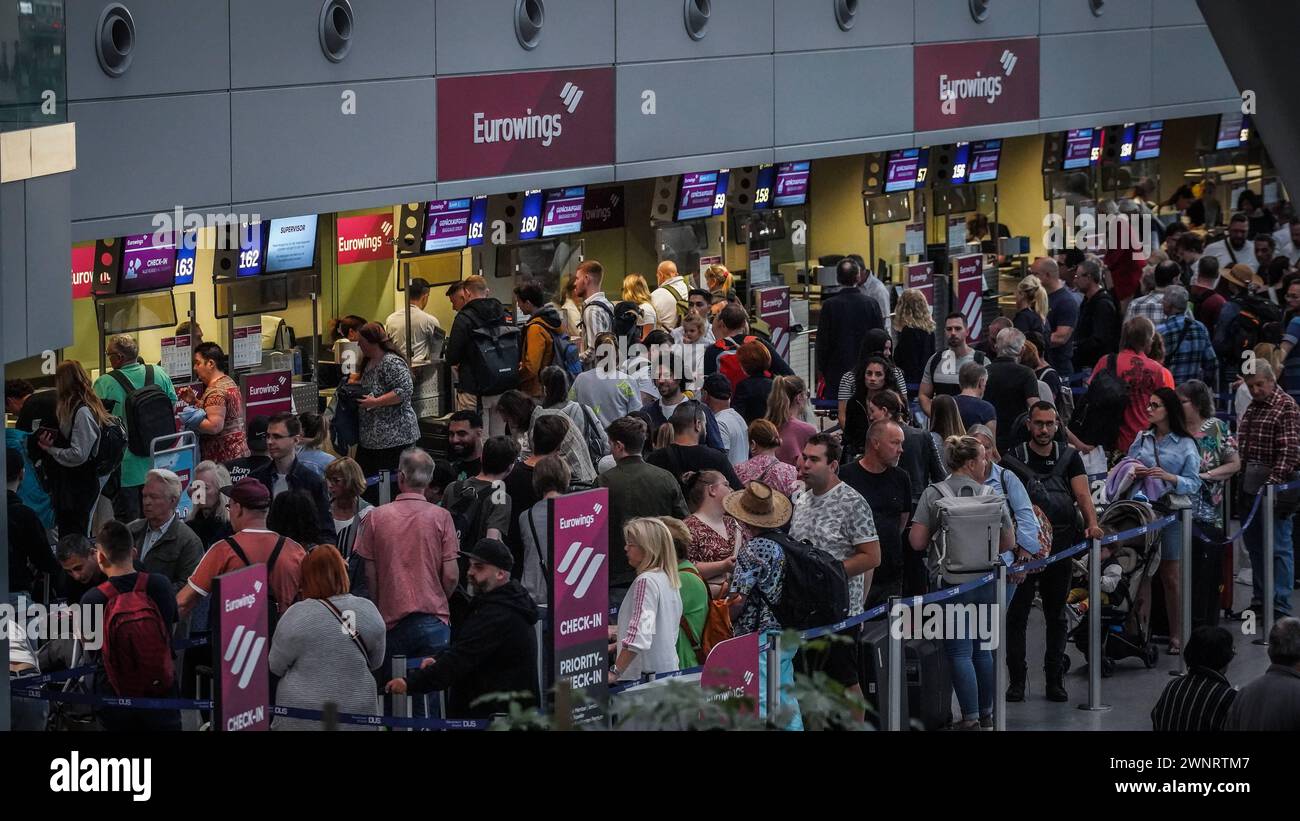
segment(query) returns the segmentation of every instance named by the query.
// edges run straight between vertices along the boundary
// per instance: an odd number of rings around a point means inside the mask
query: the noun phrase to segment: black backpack
[[[1092,379],[1086,391],[1075,406],[1069,428],[1082,442],[1110,449],[1114,448],[1119,432],[1119,423],[1129,402],[1129,387],[1117,374],[1118,354],[1106,354],[1107,364]]]
[[[127,446],[131,454],[142,457],[149,457],[151,443],[158,438],[176,434],[176,423],[172,401],[158,384],[154,384],[154,366],[146,365],[143,385],[136,389],[120,370],[111,371],[110,375],[122,388],[125,394],[122,413],[117,414],[126,424]]]
[[[482,396],[497,396],[517,387],[521,348],[521,333],[519,327],[502,322],[474,327],[470,332],[470,341],[467,360],[464,364],[470,370],[477,395]]]
[[[459,494],[454,505],[446,508],[452,518],[461,552],[470,550],[485,535],[489,495],[495,491],[497,485],[491,485],[473,492],[468,492],[470,479],[453,483],[465,488],[467,492]],[[469,560],[462,556],[457,559],[459,572],[457,585],[448,598],[450,625],[457,630],[468,614],[470,599],[467,589],[468,570]]]
[[[286,537],[280,535],[273,550],[266,563],[267,573],[268,603],[268,629],[273,637],[280,616],[279,604],[275,593],[275,588],[271,581],[273,570],[286,541]],[[239,559],[247,566],[253,565],[233,535],[226,538],[226,542]],[[211,597],[210,602],[208,627],[215,630],[217,622],[216,608],[218,604],[216,597]]]
[[[846,618],[849,610],[848,581],[842,563],[825,551],[806,541],[796,541],[781,531],[772,530],[760,534],[755,538],[767,538],[780,545],[784,555],[784,569],[781,598],[775,606],[769,604],[776,618],[783,628],[804,630],[838,623]],[[759,597],[765,598],[757,585],[754,590]]]
[[[97,477],[109,476],[115,473],[120,466],[128,446],[128,435],[121,420],[116,417],[109,417],[109,421],[101,426],[99,438],[94,458],[95,471]]]
[[[1233,363],[1241,363],[1241,352],[1253,350],[1256,345],[1262,342],[1280,344],[1282,335],[1281,308],[1265,299],[1250,294],[1237,299],[1241,307],[1239,313],[1234,317],[1228,330],[1226,348],[1220,353],[1222,360]]]
[[[1040,473],[1029,466],[1028,445],[1022,444],[1003,455],[1003,467],[1011,470],[1023,483],[1033,504],[1043,511],[1052,526],[1053,533],[1061,537],[1077,535],[1082,532],[1082,520],[1066,473],[1075,450],[1070,446],[1053,443],[1056,459],[1053,469],[1048,473]]]

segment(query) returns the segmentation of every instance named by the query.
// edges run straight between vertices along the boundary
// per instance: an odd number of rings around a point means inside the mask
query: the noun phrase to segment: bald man
[[[675,263],[669,260],[660,263],[656,273],[659,287],[651,294],[651,302],[655,310],[659,328],[670,331],[679,325],[679,304],[688,304],[689,286],[679,274]]]

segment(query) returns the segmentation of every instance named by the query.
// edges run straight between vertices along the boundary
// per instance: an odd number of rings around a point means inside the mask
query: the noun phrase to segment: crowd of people
[[[973,341],[961,312],[936,323],[922,293],[907,290],[891,306],[888,291],[856,257],[838,262],[839,289],[822,305],[815,386],[798,376],[732,293],[730,273],[716,265],[696,290],[668,262],[658,268],[654,290],[636,273],[613,282],[595,260],[584,261],[551,301],[538,282],[519,283],[509,309],[474,275],[447,290],[457,314],[444,345],[457,390],[444,454],[421,447],[420,368],[443,342],[424,281],[412,281],[409,306],[381,324],[350,316],[336,322],[340,340],[360,353],[331,410],[249,419],[221,347],[208,341],[194,349],[194,373],[203,390],[176,389],[161,367],[143,364],[134,338],[114,336],[106,348],[111,371],[92,383],[81,363],[62,361],[51,390],[9,381],[4,397],[18,434],[7,441],[10,577],[15,596],[32,597],[42,576],[65,601],[107,605],[135,592],[168,638],[210,630],[208,603],[215,577],[255,562],[267,565],[275,630],[269,653],[277,705],[379,715],[384,695],[446,692],[449,717],[486,717],[504,709],[489,693],[540,694],[536,628],[549,595],[549,499],[598,486],[609,491],[609,602],[619,613],[610,633],[610,683],[698,666],[717,639],[758,630],[814,627],[856,615],[894,596],[917,596],[983,575],[962,551],[1011,552],[1023,562],[1102,535],[1089,476],[1109,472],[1130,498],[1164,511],[1194,508],[1198,539],[1223,542],[1223,498],[1237,473],[1244,498],[1292,479],[1300,462],[1300,364],[1300,274],[1273,277],[1275,240],[1259,234],[1249,261],[1242,218],[1232,217],[1226,244],[1230,268],[1185,233],[1174,238],[1176,257],[1152,259],[1145,294],[1116,289],[1105,259],[1084,255],[1037,259],[1016,291],[1017,311]],[[1036,599],[1045,620],[1044,696],[1064,703],[1069,561],[1013,581],[1007,620],[1008,702],[1027,698],[1026,631]],[[1246,529],[1256,612],[1271,606],[1278,618],[1275,668],[1296,668],[1291,515],[1300,494],[1279,494],[1279,516]],[[132,647],[111,640],[90,691],[115,696],[202,694],[203,650],[157,661],[152,680],[121,672]],[[962,730],[992,726],[992,656],[976,640],[945,640]],[[1223,674],[1221,636],[1179,646],[1181,531],[1175,523],[1158,539],[1169,653],[1194,652],[1210,688]],[[820,669],[851,693],[874,692],[854,628],[823,652],[789,648],[780,660],[784,682],[798,669]],[[151,467],[149,442],[180,429],[197,432],[201,459],[188,479]],[[176,711],[98,710],[97,719],[111,729],[180,727]],[[1242,705],[1267,696],[1247,688],[1236,697],[1240,726],[1268,725],[1264,711]],[[1275,591],[1263,591],[1263,527],[1274,527]],[[47,671],[59,663],[54,651],[11,659],[11,672]],[[818,562],[828,587],[810,590],[790,568]],[[1242,412],[1220,419],[1215,396],[1224,390],[1245,396]],[[406,677],[389,677],[397,655],[426,659]],[[381,505],[374,477],[390,470],[397,491]],[[408,318],[423,347],[413,363],[405,355]],[[988,587],[966,593],[959,603],[992,604]],[[355,430],[352,449],[330,431],[345,425]],[[278,717],[276,728],[305,728],[314,722]],[[1280,671],[1263,690],[1295,687]],[[1206,711],[1229,716],[1226,696]],[[993,534],[970,548],[969,532]]]

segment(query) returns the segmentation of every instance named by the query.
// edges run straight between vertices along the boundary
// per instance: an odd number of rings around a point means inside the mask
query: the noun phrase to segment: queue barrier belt
[[[48,692],[35,688],[13,689],[12,695],[21,698],[96,707],[148,710],[189,710],[210,711],[214,709],[214,701],[206,699],[121,698],[79,693]],[[337,713],[336,718],[340,723],[357,725],[436,730],[486,730],[492,722],[486,719],[457,720]],[[276,716],[316,721],[324,720],[324,712],[297,708],[271,706],[271,713]]]

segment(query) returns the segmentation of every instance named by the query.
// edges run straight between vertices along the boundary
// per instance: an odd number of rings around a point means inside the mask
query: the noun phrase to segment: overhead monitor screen
[[[681,174],[678,191],[678,200],[675,221],[679,222],[713,216],[718,189],[720,171]]]
[[[715,192],[712,214],[713,217],[722,216],[725,212],[729,185],[730,173],[729,169],[721,169],[718,173],[718,183]]]
[[[123,241],[120,273],[118,281],[118,293],[131,294],[170,288],[173,284],[176,264],[176,247],[173,233],[165,233],[160,236],[151,233],[124,237]]]
[[[776,168],[774,193],[772,199],[774,206],[779,208],[801,206],[806,205],[811,165],[809,161],[778,164]]]
[[[194,279],[198,239],[197,232],[192,231],[184,235],[177,248],[174,282],[176,286],[193,284]]]
[[[263,272],[266,222],[242,225],[239,229],[240,241],[240,253],[238,273],[237,277],[247,277],[259,275]]]
[[[266,246],[266,273],[272,273],[310,269],[315,266],[317,230],[317,214],[298,217],[275,219],[271,219]]]
[[[585,200],[585,186],[548,190],[544,196],[542,230],[542,237],[550,237],[581,233]]]
[[[958,144],[951,176],[952,184],[992,182],[997,180],[1000,162],[1001,140],[989,140]]]
[[[430,201],[426,213],[426,232],[424,251],[429,252],[463,248],[481,244],[483,237],[487,197]]]
[[[893,193],[913,190],[924,185],[927,169],[928,152],[920,147],[889,152],[884,193]]]
[[[519,239],[524,241],[535,240],[541,236],[541,222],[543,202],[543,191],[538,189],[523,191],[523,204],[520,212],[519,225]]]
[[[1153,121],[1148,123],[1142,123],[1137,127],[1133,153],[1133,159],[1138,160],[1157,159],[1160,155],[1163,130],[1163,121]]]
[[[1062,166],[1064,170],[1074,170],[1088,167],[1095,161],[1093,151],[1096,129],[1090,128],[1068,130],[1065,141],[1064,156]]]
[[[1222,150],[1239,148],[1249,142],[1251,124],[1248,116],[1237,112],[1221,115],[1215,149]]]

